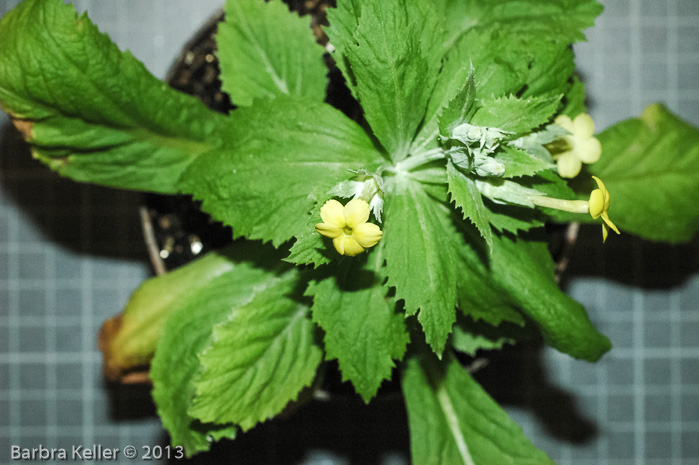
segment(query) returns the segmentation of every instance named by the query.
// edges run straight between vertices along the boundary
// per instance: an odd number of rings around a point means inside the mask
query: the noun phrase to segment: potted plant
[[[699,132],[658,105],[597,135],[584,107],[585,87],[575,76],[571,43],[581,40],[602,8],[595,0],[475,1],[340,0],[328,10],[327,47],[318,46],[307,20],[290,13],[280,1],[228,0],[217,40],[223,89],[238,108],[228,114],[217,113],[155,79],[128,53],[122,52],[87,19],[59,0],[27,0],[0,20],[0,104],[32,146],[33,155],[66,177],[119,188],[192,196],[211,217],[231,227],[237,241],[190,264],[144,283],[134,294],[105,345],[107,373],[116,377],[148,363],[159,415],[175,444],[189,456],[208,449],[213,441],[249,430],[318,390],[327,361],[336,361],[343,378],[369,403],[387,379],[399,381],[408,413],[413,463],[467,464],[550,463],[464,368],[465,355],[534,337],[573,357],[596,362],[612,345],[594,328],[583,307],[558,289],[543,227],[546,222],[600,222],[603,240],[621,230],[654,240],[677,242],[690,240],[699,228],[699,180],[692,170],[699,161]],[[350,95],[363,110],[354,119],[326,103],[326,55],[342,73]]]

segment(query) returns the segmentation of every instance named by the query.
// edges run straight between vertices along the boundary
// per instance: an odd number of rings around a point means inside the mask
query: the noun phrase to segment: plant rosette
[[[281,413],[316,381],[322,361],[335,361],[345,379],[366,403],[394,375],[400,382],[408,414],[413,462],[451,464],[551,463],[457,361],[456,353],[470,354],[534,337],[575,358],[596,362],[612,345],[594,327],[583,307],[558,289],[542,226],[549,221],[587,221],[601,224],[603,237],[620,230],[655,240],[678,242],[691,239],[699,228],[699,181],[692,174],[699,157],[699,132],[658,105],[597,135],[584,107],[585,87],[574,75],[573,44],[602,10],[595,0],[492,1],[455,3],[448,0],[340,0],[327,11],[327,47],[318,45],[308,22],[277,0],[228,0],[217,37],[222,89],[238,108],[224,115],[210,110],[195,98],[177,92],[151,76],[128,52],[122,52],[87,19],[59,0],[27,0],[0,20],[0,103],[30,143],[33,155],[64,176],[114,187],[193,197],[210,216],[232,229],[233,244],[143,284],[127,303],[109,358],[117,369],[148,364],[158,412],[173,441],[191,456]],[[334,61],[361,113],[357,121],[326,103],[327,55]]]

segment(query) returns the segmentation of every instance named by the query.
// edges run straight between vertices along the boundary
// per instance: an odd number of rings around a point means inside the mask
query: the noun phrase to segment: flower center
[[[353,231],[351,227],[347,226],[346,225],[343,229],[344,234],[348,236],[351,236]]]

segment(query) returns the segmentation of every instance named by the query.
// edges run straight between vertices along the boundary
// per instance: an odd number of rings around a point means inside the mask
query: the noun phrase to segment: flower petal
[[[343,233],[341,235],[333,239],[333,244],[335,248],[339,254],[344,255],[345,251],[345,240],[347,236],[346,237]]]
[[[572,152],[566,152],[556,157],[557,166],[559,175],[564,178],[574,178],[581,171],[582,164],[579,158]]]
[[[585,113],[581,113],[575,117],[575,118],[572,122],[572,131],[576,137],[583,138],[592,137],[594,133],[595,129],[594,121],[590,115]]]
[[[334,226],[340,229],[344,228],[346,225],[343,205],[337,200],[332,199],[325,202],[320,211],[321,218],[324,223]]]
[[[604,184],[601,179],[596,176],[592,176],[592,177],[595,181],[598,187],[603,193],[605,197],[608,195],[608,192],[605,185]]]
[[[563,128],[572,133],[574,132],[574,127],[573,122],[569,116],[565,115],[560,115],[554,120],[554,124]]]
[[[382,231],[378,226],[372,223],[364,223],[353,228],[352,236],[362,247],[367,248],[372,247],[378,243],[382,236]]]
[[[333,243],[337,251],[342,255],[354,256],[359,254],[363,252],[364,248],[354,239],[345,235],[341,235],[333,240]]]
[[[315,225],[315,230],[322,235],[333,239],[343,234],[343,230],[335,225],[326,223],[319,223]]]
[[[347,226],[354,228],[362,223],[366,223],[369,218],[370,212],[369,204],[365,201],[360,199],[353,199],[346,204],[344,208],[344,218]]]
[[[589,164],[597,162],[601,156],[602,148],[599,140],[593,137],[583,139],[577,139],[574,148],[575,155],[583,162]]]
[[[593,219],[596,219],[601,216],[604,211],[605,198],[603,193],[600,189],[596,189],[591,192],[589,202],[589,206],[590,214]]]
[[[620,232],[616,226],[610,219],[607,212],[606,211],[601,215],[603,220],[603,221],[609,228],[613,230],[618,234],[620,234]]]

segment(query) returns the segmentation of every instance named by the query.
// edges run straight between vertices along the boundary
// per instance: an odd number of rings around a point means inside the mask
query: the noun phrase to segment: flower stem
[[[538,206],[560,210],[575,213],[589,213],[589,202],[582,200],[566,200],[553,198],[545,196],[531,196],[530,198],[531,202]]]
[[[413,155],[403,160],[396,165],[395,170],[398,171],[411,171],[419,167],[427,164],[433,161],[445,158],[444,151],[440,148],[436,148],[419,154]]]

